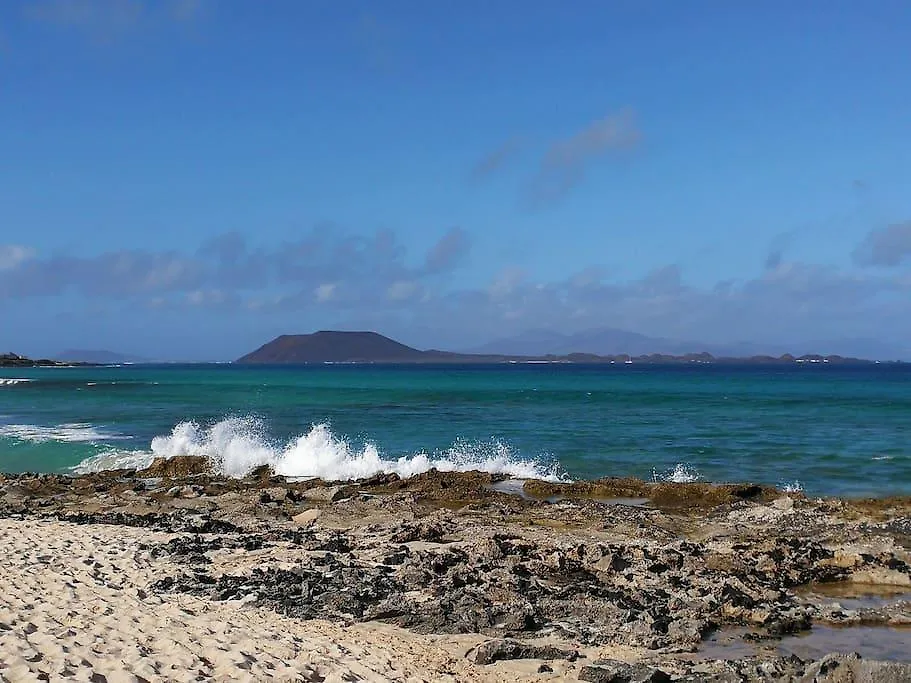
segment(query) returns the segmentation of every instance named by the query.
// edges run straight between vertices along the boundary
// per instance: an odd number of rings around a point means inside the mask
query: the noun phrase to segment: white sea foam
[[[786,493],[798,493],[803,492],[804,488],[801,482],[797,480],[790,482],[783,482],[780,486],[781,490]]]
[[[0,378],[0,386],[11,386],[19,384],[31,382],[31,379],[23,378]]]
[[[85,459],[70,469],[77,474],[122,469],[143,469],[150,465],[154,457],[152,453],[146,450],[127,450],[109,449]]]
[[[431,454],[421,452],[399,457],[386,457],[371,442],[357,448],[346,439],[335,435],[327,424],[315,424],[307,432],[284,444],[278,444],[268,438],[264,424],[260,420],[249,417],[231,417],[207,426],[190,421],[178,423],[168,435],[154,437],[150,452],[130,451],[111,451],[94,456],[77,466],[77,472],[122,467],[144,467],[155,457],[171,457],[183,455],[203,456],[209,459],[216,470],[228,476],[241,477],[260,465],[270,465],[277,474],[292,477],[318,477],[330,480],[346,480],[363,478],[382,473],[394,473],[407,478],[434,468],[441,471],[464,471],[477,470],[507,475],[519,479],[531,478],[558,481],[563,477],[556,466],[517,457],[510,447],[498,441],[476,443],[458,442],[443,452]]]
[[[54,426],[42,426],[23,424],[16,424],[0,425],[0,436],[38,443],[51,441],[64,442],[80,442],[93,443],[132,438],[128,436],[107,431],[99,427],[84,423],[67,423]]]
[[[675,467],[661,473],[653,469],[653,480],[657,482],[684,483],[691,483],[699,480],[701,477],[697,470],[687,463],[678,463]]]

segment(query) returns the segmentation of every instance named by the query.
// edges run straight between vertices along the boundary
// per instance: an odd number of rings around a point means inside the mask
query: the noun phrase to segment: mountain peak
[[[364,362],[409,362],[423,359],[427,353],[405,345],[372,331],[343,331],[321,330],[310,334],[281,335],[249,354],[238,359],[237,363],[287,363]]]

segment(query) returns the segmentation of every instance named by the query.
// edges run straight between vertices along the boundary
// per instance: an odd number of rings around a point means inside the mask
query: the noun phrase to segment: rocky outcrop
[[[658,485],[632,480],[605,480],[578,485],[556,503],[493,491],[495,478],[488,474],[430,472],[405,480],[389,475],[353,483],[287,481],[265,468],[243,479],[227,479],[208,472],[205,459],[158,461],[142,472],[107,472],[73,478],[56,475],[0,475],[0,517],[51,517],[75,524],[123,525],[163,533],[136,550],[163,567],[148,589],[163,596],[184,593],[217,602],[236,601],[301,619],[382,622],[425,634],[472,634],[483,639],[466,656],[485,668],[505,659],[541,660],[541,673],[571,671],[582,680],[683,680],[730,681],[791,680],[868,671],[872,660],[837,659],[811,671],[808,663],[779,656],[773,649],[754,659],[695,661],[680,658],[701,649],[707,636],[720,629],[738,629],[758,647],[823,624],[911,624],[911,601],[850,609],[803,590],[807,585],[856,581],[888,583],[894,590],[911,581],[907,535],[911,501],[895,499],[883,502],[815,501],[748,486]],[[669,490],[666,506],[629,506],[597,501],[598,486],[631,494]],[[626,663],[597,654],[612,651],[634,653],[638,661]]]
[[[911,663],[865,660],[855,653],[840,654],[833,653],[808,666],[804,675],[799,679],[800,683],[906,683],[911,680]]]
[[[551,645],[534,645],[510,639],[498,639],[488,641],[480,645],[474,650],[473,657],[475,663],[483,665],[491,664],[498,661],[520,659],[541,659],[546,660],[563,659],[574,662],[578,657],[578,651],[558,648]]]
[[[209,473],[212,469],[209,460],[201,456],[175,456],[170,458],[156,457],[147,468],[138,472],[138,476],[144,477],[177,478]]]
[[[4,353],[0,355],[0,367],[63,367],[77,365],[86,365],[82,363],[76,363],[46,359],[32,359],[13,353]]]

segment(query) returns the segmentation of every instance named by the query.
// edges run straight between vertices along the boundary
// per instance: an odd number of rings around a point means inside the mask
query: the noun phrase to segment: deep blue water
[[[911,365],[677,366],[622,365],[515,365],[479,366],[355,366],[259,367],[220,365],[77,368],[0,369],[0,378],[32,381],[0,385],[0,469],[8,471],[52,471],[143,464],[155,454],[203,453],[232,474],[267,461],[287,474],[349,477],[389,469],[405,474],[431,467],[483,468],[509,472],[516,476],[545,475],[579,478],[632,475],[645,478],[697,476],[710,481],[758,481],[779,485],[799,483],[808,493],[852,495],[911,494]]]

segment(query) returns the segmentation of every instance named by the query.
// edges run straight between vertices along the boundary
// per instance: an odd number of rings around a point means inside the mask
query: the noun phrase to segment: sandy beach
[[[909,666],[877,659],[903,660],[902,642],[911,642],[908,500],[850,504],[839,501],[815,501],[766,489],[685,485],[662,489],[620,480],[558,488],[564,499],[548,501],[497,492],[488,475],[430,473],[406,481],[389,477],[352,486],[288,481],[262,473],[238,481],[189,471],[114,472],[75,478],[21,475],[4,477],[0,497],[0,680],[167,681],[203,680],[374,681],[904,680]],[[788,644],[822,626],[884,628],[881,647],[857,659],[829,659],[796,657]],[[713,635],[735,629],[744,636],[730,652],[709,647]],[[800,588],[827,583],[843,587],[837,598]],[[851,605],[853,591],[886,596]],[[602,498],[620,488],[639,497]]]
[[[237,602],[215,603],[188,595],[158,596],[144,590],[160,571],[174,571],[168,560],[153,560],[147,552],[136,550],[141,543],[164,542],[169,535],[137,529],[104,525],[85,526],[53,521],[0,521],[0,547],[4,547],[0,591],[0,681],[63,680],[126,682],[185,680],[369,681],[526,680],[529,667],[506,663],[486,669],[471,664],[463,655],[484,638],[476,636],[424,636],[381,624],[336,624],[319,620],[299,621]]]

